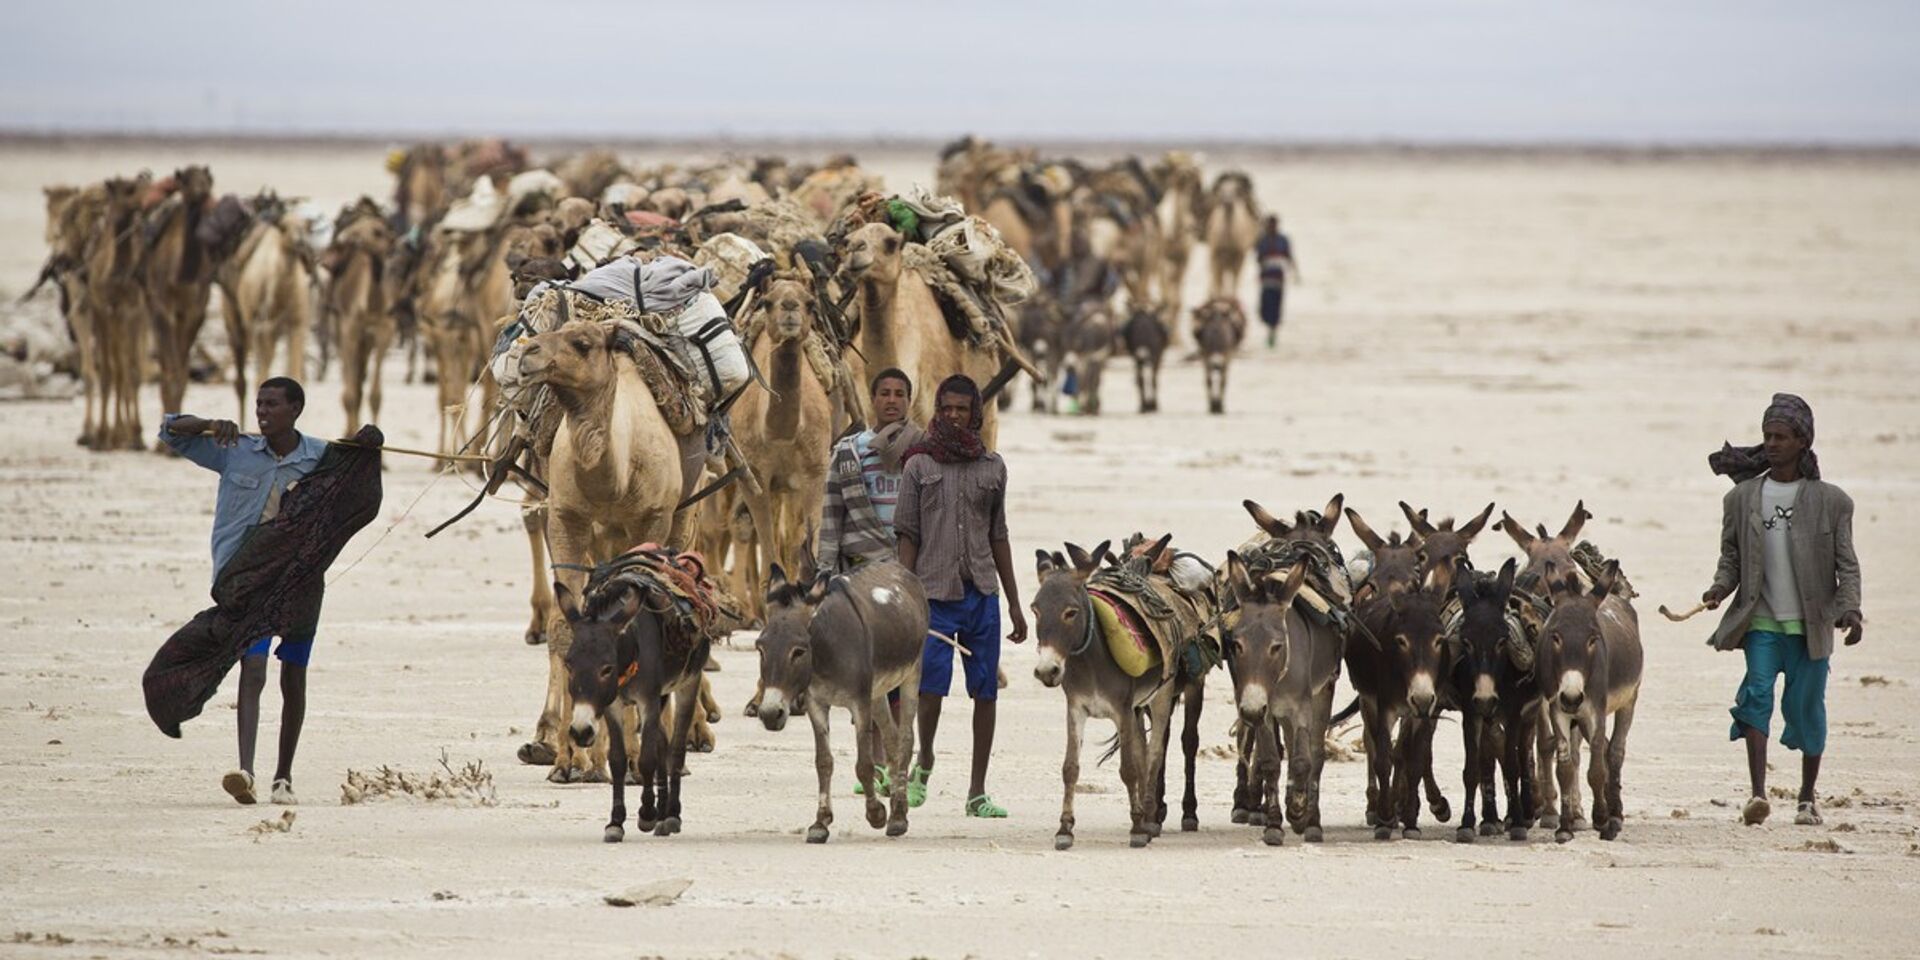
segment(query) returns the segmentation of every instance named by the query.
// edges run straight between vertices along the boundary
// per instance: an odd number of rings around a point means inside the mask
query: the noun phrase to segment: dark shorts
[[[1261,322],[1270,327],[1278,327],[1282,321],[1284,298],[1284,287],[1262,284],[1259,310]]]
[[[997,595],[980,593],[972,584],[966,584],[963,599],[955,601],[929,600],[929,629],[954,638],[966,652],[961,658],[967,694],[976,700],[997,700],[997,679],[1001,645],[999,599]],[[920,692],[944,696],[950,691],[955,651],[945,640],[929,635],[924,642]]]
[[[304,667],[309,664],[316,633],[310,630],[299,636],[281,636],[274,654],[284,663]],[[243,657],[265,657],[274,638],[270,636],[258,640],[245,651]]]

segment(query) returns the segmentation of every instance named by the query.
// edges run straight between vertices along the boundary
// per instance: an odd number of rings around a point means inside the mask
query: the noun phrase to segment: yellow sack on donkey
[[[1114,603],[1097,593],[1089,593],[1094,613],[1110,653],[1123,671],[1132,677],[1140,677],[1161,664],[1161,656],[1156,644],[1130,623],[1130,615],[1117,607]]]

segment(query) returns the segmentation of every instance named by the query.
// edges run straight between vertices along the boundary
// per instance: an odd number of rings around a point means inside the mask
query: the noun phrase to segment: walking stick
[[[1683,622],[1708,609],[1708,604],[1701,602],[1683,613],[1675,614],[1665,605],[1661,605],[1657,608],[1659,613],[1672,622]]]

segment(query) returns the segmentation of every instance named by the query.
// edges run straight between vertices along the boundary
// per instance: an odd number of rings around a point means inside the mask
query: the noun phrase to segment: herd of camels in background
[[[223,375],[198,342],[213,288],[220,289],[236,400],[245,422],[249,383],[269,376],[284,342],[287,373],[305,380],[313,337],[321,371],[337,357],[348,433],[381,414],[385,359],[403,349],[408,376],[435,380],[440,411],[438,451],[497,454],[495,344],[537,283],[570,280],[620,256],[674,255],[715,269],[746,348],[771,390],[747,390],[731,413],[732,432],[756,482],[735,484],[688,510],[684,500],[718,473],[700,453],[701,433],[681,422],[612,326],[575,321],[526,339],[517,374],[552,393],[551,414],[506,453],[539,488],[538,505],[523,511],[534,573],[527,642],[548,645],[551,676],[536,735],[519,753],[559,782],[604,777],[605,747],[578,749],[569,740],[565,657],[572,638],[549,576],[579,596],[586,582],[577,565],[603,562],[635,543],[679,543],[701,551],[753,617],[774,562],[795,570],[819,515],[832,438],[865,413],[867,376],[897,366],[927,386],[954,372],[1005,382],[1014,356],[1035,379],[1034,408],[1052,411],[1067,377],[1075,378],[1083,412],[1098,413],[1100,369],[1118,351],[1134,359],[1143,413],[1157,409],[1160,358],[1178,335],[1182,288],[1196,244],[1208,247],[1208,300],[1191,309],[1193,341],[1206,372],[1210,409],[1223,410],[1226,362],[1245,336],[1246,318],[1235,295],[1261,220],[1249,177],[1231,170],[1207,179],[1193,156],[1173,151],[1151,164],[1130,156],[1099,166],[965,138],[941,150],[935,193],[954,198],[1030,266],[1039,290],[1005,315],[1001,349],[970,339],[933,262],[888,216],[885,183],[845,155],[811,165],[777,158],[631,168],[610,151],[583,151],[536,168],[523,150],[496,139],[414,147],[388,157],[396,188],[389,204],[364,196],[326,217],[265,191],[252,197],[218,196],[205,166],[46,189],[48,258],[38,285],[53,283],[77,344],[87,401],[80,443],[96,450],[139,449],[145,440],[137,398],[144,381],[158,380],[164,412],[178,412],[189,380]],[[717,711],[704,687],[693,742],[710,750]],[[738,250],[771,260],[772,275],[747,270]],[[929,418],[934,391],[916,390],[914,419]]]

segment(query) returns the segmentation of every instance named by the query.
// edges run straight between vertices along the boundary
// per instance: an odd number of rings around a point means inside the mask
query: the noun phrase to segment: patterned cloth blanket
[[[1210,591],[1189,592],[1181,590],[1168,575],[1147,573],[1145,558],[1131,558],[1119,567],[1097,571],[1088,580],[1088,592],[1114,658],[1130,676],[1141,676],[1157,664],[1164,680],[1182,676],[1200,676],[1219,662],[1218,639],[1209,632],[1216,622],[1216,605]]]
[[[1304,539],[1276,539],[1261,531],[1236,549],[1252,578],[1275,577],[1283,580],[1296,564],[1305,563],[1308,569],[1306,583],[1295,598],[1295,609],[1316,622],[1333,624],[1344,633],[1351,629],[1353,588],[1346,565],[1337,546]],[[1238,603],[1221,581],[1217,589],[1223,614],[1229,629],[1237,621]],[[1319,514],[1309,511],[1308,522],[1317,522]],[[1226,576],[1222,569],[1216,579]]]
[[[701,639],[714,640],[726,624],[741,620],[741,613],[708,576],[704,559],[698,552],[676,552],[649,542],[635,547],[610,562],[597,566],[590,575],[586,590],[589,597],[620,586],[638,590],[645,609],[669,615],[668,643],[689,650]]]

